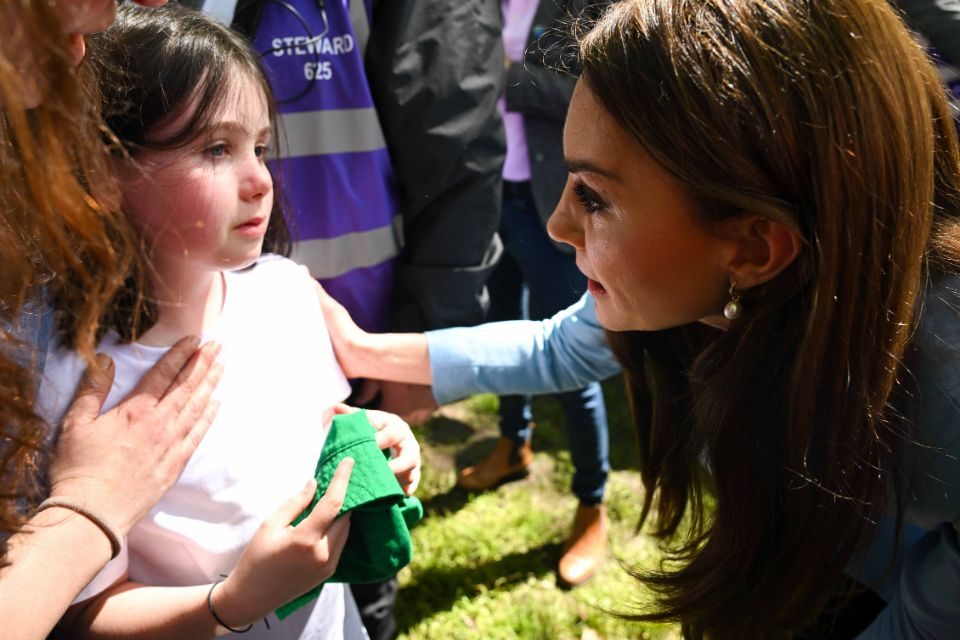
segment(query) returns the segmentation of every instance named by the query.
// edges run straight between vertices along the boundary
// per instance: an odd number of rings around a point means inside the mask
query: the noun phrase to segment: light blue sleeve
[[[593,297],[586,293],[577,303],[546,320],[540,321],[514,321],[491,323],[474,327],[449,329],[427,332],[427,337],[434,394],[439,404],[448,403],[476,393],[517,394],[538,394],[572,390],[616,374],[620,368],[608,346],[604,330],[597,321]]]
[[[957,531],[951,523],[942,523],[938,529],[928,532],[913,547],[905,559],[899,580],[899,587],[887,606],[856,640],[956,640],[960,635],[960,549]]]

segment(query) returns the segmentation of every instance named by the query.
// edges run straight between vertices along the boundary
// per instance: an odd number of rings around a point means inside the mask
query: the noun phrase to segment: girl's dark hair
[[[664,539],[665,558],[659,569],[635,574],[656,594],[656,610],[636,615],[641,620],[679,620],[687,638],[782,638],[809,625],[839,583],[845,566],[868,541],[891,488],[900,514],[897,456],[909,434],[906,397],[911,376],[904,363],[927,279],[934,269],[955,269],[960,255],[957,134],[939,77],[887,0],[626,0],[616,4],[579,41],[582,80],[619,124],[703,203],[704,224],[745,213],[761,214],[797,229],[806,243],[795,263],[770,283],[744,292],[745,315],[723,333],[698,325],[658,332],[610,334],[610,341],[626,372],[641,449],[641,471],[647,489],[642,515]]]
[[[109,29],[92,40],[91,55],[96,64],[102,98],[103,118],[117,153],[135,161],[139,150],[170,150],[185,146],[204,136],[224,103],[243,83],[252,82],[259,87],[265,98],[272,130],[277,131],[277,109],[275,100],[259,56],[245,37],[198,11],[173,3],[157,9],[146,9],[128,4],[119,7],[117,19]],[[151,327],[156,320],[155,306],[149,299],[137,298],[135,287],[117,297],[103,324],[113,329],[124,339],[133,340]],[[274,205],[263,247],[264,251],[285,255],[290,254],[291,234],[280,204],[282,200],[275,187]],[[142,273],[130,273],[130,279],[145,279]],[[189,118],[182,117],[189,107],[194,109]],[[144,248],[150,243],[140,242]]]

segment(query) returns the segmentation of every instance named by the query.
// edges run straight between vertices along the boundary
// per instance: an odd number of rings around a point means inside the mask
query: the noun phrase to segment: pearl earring
[[[740,294],[736,289],[736,282],[731,282],[729,293],[730,299],[725,305],[723,309],[723,316],[729,320],[735,320],[741,316],[742,312],[742,306],[740,302]]]

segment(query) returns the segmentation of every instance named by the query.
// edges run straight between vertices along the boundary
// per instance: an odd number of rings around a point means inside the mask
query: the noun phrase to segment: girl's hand
[[[198,338],[189,337],[181,340],[162,357],[123,401],[106,413],[98,415],[113,383],[114,364],[107,356],[98,356],[98,366],[88,368],[62,424],[50,470],[51,496],[69,498],[84,505],[111,525],[119,535],[125,535],[173,484],[201,441],[215,416],[220,403],[210,398],[222,375],[222,366],[215,361],[221,347],[210,343],[197,350]]]
[[[282,605],[307,592],[328,578],[334,573],[349,532],[350,513],[337,517],[343,503],[354,460],[346,457],[338,466],[325,494],[307,517],[294,527],[290,524],[310,503],[316,490],[316,481],[312,478],[300,493],[288,500],[261,525],[241,556],[234,570],[211,594],[213,608],[224,622],[235,627],[241,627],[258,620]]]
[[[409,496],[415,492],[419,484],[421,473],[421,463],[420,446],[408,424],[398,416],[386,412],[366,409],[368,419],[377,431],[376,436],[377,444],[382,450],[391,449],[393,456],[388,464],[399,482],[405,494]],[[355,412],[360,409],[341,404],[335,407],[336,413],[342,414]]]

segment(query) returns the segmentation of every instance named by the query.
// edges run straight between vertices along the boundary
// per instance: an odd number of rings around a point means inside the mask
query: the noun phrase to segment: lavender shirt
[[[538,0],[502,0],[501,7],[503,18],[503,39],[505,55],[513,63],[522,63],[532,23],[539,4]],[[505,99],[502,95],[498,102],[498,108],[503,116],[506,134],[507,150],[502,175],[505,180],[520,182],[530,180],[531,173],[522,114],[506,111]]]

